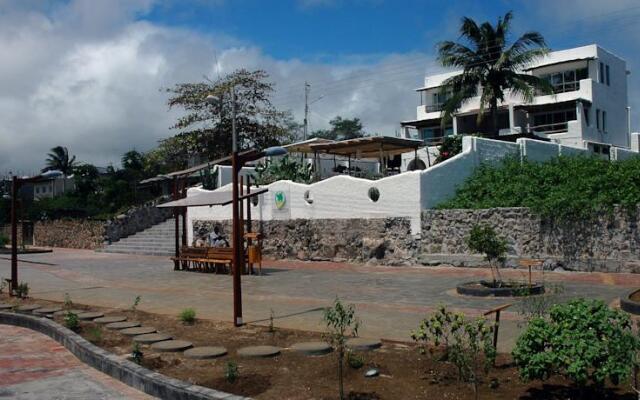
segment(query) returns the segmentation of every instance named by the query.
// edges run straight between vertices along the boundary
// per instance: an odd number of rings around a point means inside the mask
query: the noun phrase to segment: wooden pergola
[[[323,153],[347,157],[350,163],[351,158],[358,159],[378,159],[380,163],[382,173],[386,173],[386,166],[385,159],[401,154],[409,152],[413,150],[417,159],[417,150],[425,144],[420,140],[409,139],[387,136],[373,136],[333,142],[309,144],[309,148],[314,154],[314,162],[317,163],[317,154]]]

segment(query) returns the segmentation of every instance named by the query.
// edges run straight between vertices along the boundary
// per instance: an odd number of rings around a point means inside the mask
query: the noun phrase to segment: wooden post
[[[187,239],[187,224],[186,220],[187,214],[187,207],[183,207],[182,212],[182,245],[184,246],[188,246]],[[181,198],[186,198],[187,196],[187,181],[188,177],[184,178],[183,177],[182,186],[182,194]]]
[[[11,296],[18,287],[18,271],[17,248],[17,212],[16,208],[18,207],[19,184],[17,175],[12,177],[11,210],[10,216],[11,222],[11,279],[9,291]]]
[[[174,225],[175,243],[175,251],[174,270],[179,270],[179,262],[178,260],[180,247],[179,238],[179,208],[175,206],[173,210],[174,214],[174,221],[175,221]],[[173,190],[173,200],[178,200],[178,177],[174,175]]]
[[[488,316],[491,314],[495,314],[495,320],[493,340],[493,346],[497,353],[498,336],[500,319],[500,312],[512,306],[513,304],[509,303],[503,305],[487,311],[483,313],[483,316]]]

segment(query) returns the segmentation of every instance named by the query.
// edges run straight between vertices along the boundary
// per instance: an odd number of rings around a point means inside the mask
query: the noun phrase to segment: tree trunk
[[[343,376],[343,365],[344,351],[342,346],[339,347],[338,356],[338,367],[339,389],[339,395],[340,400],[344,400]]]
[[[497,136],[499,131],[498,126],[497,104],[497,100],[498,99],[494,98],[491,101],[490,107],[491,121],[491,131],[492,135]]]

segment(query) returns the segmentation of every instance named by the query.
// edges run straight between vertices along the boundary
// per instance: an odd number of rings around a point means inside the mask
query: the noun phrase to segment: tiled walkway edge
[[[83,362],[104,373],[132,387],[155,397],[163,399],[196,400],[222,399],[227,400],[241,400],[246,398],[195,385],[165,376],[123,359],[94,345],[75,333],[51,320],[17,313],[0,312],[0,324],[12,325],[27,328],[44,334],[57,341]]]

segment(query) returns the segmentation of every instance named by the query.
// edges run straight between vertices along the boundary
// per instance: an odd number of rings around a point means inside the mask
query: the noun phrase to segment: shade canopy
[[[354,156],[357,158],[380,158],[381,155],[388,156],[393,156],[415,150],[424,145],[423,141],[419,140],[409,139],[387,136],[375,136],[346,140],[337,142],[313,144],[309,145],[312,151],[345,156]]]
[[[158,208],[188,207],[222,205],[221,206],[227,205],[232,203],[232,191],[212,191],[214,192],[204,193],[157,205]],[[268,188],[262,188],[239,197],[240,200],[242,200],[259,195],[268,191]]]
[[[287,149],[289,153],[314,153],[310,145],[333,143],[335,143],[335,141],[329,139],[319,138],[318,137],[282,146]]]

